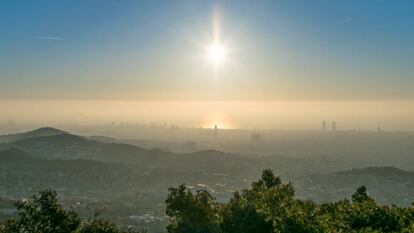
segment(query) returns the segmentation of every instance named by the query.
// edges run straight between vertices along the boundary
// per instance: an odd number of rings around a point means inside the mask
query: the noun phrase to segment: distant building
[[[7,122],[7,126],[13,128],[14,126],[15,128],[17,124],[16,123],[14,120],[10,120]]]
[[[337,127],[336,123],[334,120],[332,123],[332,131],[336,131]]]
[[[322,121],[322,131],[326,131],[326,121]]]
[[[217,139],[218,137],[218,127],[216,124],[214,127],[214,138]]]
[[[261,142],[261,133],[256,131],[256,132],[251,133],[251,141],[255,143],[257,143]]]

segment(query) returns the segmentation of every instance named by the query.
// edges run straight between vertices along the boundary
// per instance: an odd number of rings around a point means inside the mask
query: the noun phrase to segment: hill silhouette
[[[50,159],[54,160],[59,159],[71,160],[76,159],[80,159],[129,164],[140,167],[154,167],[179,170],[183,169],[204,171],[207,170],[222,171],[235,168],[241,169],[250,163],[248,159],[241,159],[236,155],[213,150],[209,150],[183,154],[168,152],[157,149],[145,149],[132,145],[120,143],[106,143],[54,129],[44,128],[27,133],[18,134],[19,140],[15,135],[13,141],[9,143],[5,143],[0,147],[4,150],[11,148],[17,148],[26,152],[31,156],[35,158]]]
[[[0,143],[11,143],[11,142],[20,140],[25,139],[40,137],[57,135],[62,134],[67,134],[67,132],[55,128],[49,127],[43,127],[38,129],[37,129],[27,132],[5,135],[0,136]]]

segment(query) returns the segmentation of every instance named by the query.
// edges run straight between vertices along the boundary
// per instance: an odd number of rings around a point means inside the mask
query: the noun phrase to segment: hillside
[[[10,143],[5,143],[1,145],[0,149],[5,150],[11,148],[18,148],[25,151],[35,158],[50,159],[62,159],[66,160],[81,159],[107,162],[120,163],[133,166],[142,169],[160,169],[177,171],[198,172],[235,172],[239,173],[246,172],[251,166],[251,159],[242,159],[235,155],[213,150],[196,152],[195,153],[179,154],[153,149],[150,150],[126,144],[118,143],[106,143],[94,140],[84,137],[67,133],[54,134],[56,135],[29,137],[23,137],[23,139],[15,140]]]
[[[297,183],[298,191],[301,196],[309,198],[323,202],[328,201],[333,201],[350,196],[357,187],[364,185],[368,188],[369,192],[379,203],[396,204],[404,206],[409,206],[413,200],[411,199],[414,195],[414,172],[402,170],[394,167],[370,167],[362,169],[356,169],[326,174],[311,176]]]
[[[3,195],[24,196],[29,195],[34,192],[47,188],[53,188],[67,195],[79,195],[87,193],[93,193],[97,197],[108,195],[107,191],[114,192],[118,190],[127,191],[128,184],[126,178],[133,177],[139,178],[140,174],[136,171],[120,164],[106,163],[94,161],[78,159],[74,160],[49,160],[34,158],[20,149],[12,148],[5,151],[0,152],[0,168],[2,172],[0,174],[0,191]]]
[[[183,154],[168,152],[156,149],[145,149],[132,145],[92,139],[58,130],[40,129],[15,136],[11,142],[0,144],[0,196],[7,199],[27,197],[40,190],[52,188],[64,196],[63,201],[69,206],[80,203],[79,208],[82,214],[88,215],[92,209],[104,206],[112,211],[104,211],[103,215],[111,219],[116,219],[117,224],[149,224],[153,226],[164,226],[164,201],[169,187],[186,183],[191,190],[206,189],[220,201],[226,202],[236,190],[245,188],[266,168],[273,169],[278,176],[295,183],[296,192],[300,198],[307,198],[320,202],[337,200],[348,197],[361,185],[367,185],[370,194],[381,203],[392,203],[406,206],[410,204],[414,195],[414,173],[391,167],[376,167],[338,171],[346,166],[335,161],[326,159],[307,159],[278,156],[247,157],[215,150],[207,150]],[[143,223],[147,217],[142,220],[129,216],[148,216],[152,219],[150,223]]]
[[[61,134],[66,134],[66,132],[61,130],[49,127],[44,127],[42,128],[36,129],[32,131],[14,134],[5,135],[1,135],[0,138],[0,144],[3,143],[9,143],[20,140],[32,138],[48,136],[60,135]]]

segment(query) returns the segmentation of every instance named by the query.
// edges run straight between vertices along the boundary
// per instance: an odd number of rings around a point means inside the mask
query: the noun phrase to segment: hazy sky
[[[370,100],[414,99],[414,67],[411,63],[414,59],[414,3],[410,1],[291,1],[138,1],[94,0],[26,1],[15,0],[0,2],[0,97],[4,99],[85,99],[220,100]],[[229,49],[225,61],[217,71],[207,62],[205,47],[213,41],[214,31],[220,31],[219,41]]]
[[[0,101],[1,117],[17,120],[20,124],[30,124],[38,127],[45,126],[55,126],[71,124],[90,125],[102,124],[107,125],[113,121],[117,124],[122,122],[148,124],[154,123],[161,124],[173,124],[190,127],[205,127],[212,128],[216,125],[221,128],[268,129],[321,129],[321,121],[325,121],[330,125],[332,121],[336,121],[338,129],[343,130],[353,129],[370,130],[375,130],[379,127],[386,131],[395,130],[414,130],[414,101],[392,101],[388,102],[370,101],[284,101],[275,102],[261,101],[257,102],[247,101],[133,101],[119,100],[115,101],[103,100],[55,100],[29,101],[25,100],[15,101],[7,101]]]
[[[230,115],[234,112],[244,112],[248,115],[247,108],[240,106],[243,101],[272,103],[263,109],[255,108],[258,115],[265,114],[270,120],[278,113],[270,106],[279,101],[337,101],[352,103],[356,101],[414,101],[414,1],[367,0],[363,1],[293,1],[206,1],[66,0],[0,1],[0,101],[0,105],[8,114],[2,114],[1,118],[18,118],[28,111],[31,101],[66,100],[88,100],[88,110],[95,109],[90,104],[97,100],[146,101],[189,101],[197,106],[194,101],[229,101],[235,105],[228,104],[217,113],[210,109],[204,110],[205,114],[217,114]],[[214,65],[208,58],[207,48],[215,42],[225,49],[225,60],[218,65]],[[328,115],[338,110],[321,105],[310,111],[315,112],[320,107],[325,109]],[[406,107],[399,107],[396,114],[411,116]],[[82,107],[72,113],[71,118],[82,115]],[[351,108],[345,103],[344,107],[348,112],[357,111],[360,107]],[[192,121],[196,125],[203,120],[196,114],[197,119]],[[107,116],[117,110],[108,108]],[[307,113],[303,109],[296,117]],[[248,127],[253,124],[234,124]],[[16,105],[14,100],[24,100]],[[323,115],[312,120],[322,120]],[[303,106],[298,102],[291,106]]]

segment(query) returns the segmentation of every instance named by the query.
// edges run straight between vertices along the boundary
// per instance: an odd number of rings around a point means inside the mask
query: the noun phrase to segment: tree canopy
[[[261,178],[257,182],[253,182],[250,188],[239,192],[235,192],[232,198],[226,203],[219,203],[206,191],[193,192],[184,185],[174,188],[170,188],[167,200],[167,215],[172,219],[167,229],[169,233],[185,233],[189,232],[200,233],[208,232],[213,233],[251,233],[258,232],[265,233],[269,232],[280,233],[295,233],[352,232],[356,233],[381,232],[414,232],[414,207],[405,208],[394,206],[379,205],[368,195],[365,186],[359,187],[353,195],[350,200],[346,199],[331,203],[318,203],[308,200],[302,200],[295,197],[294,189],[292,183],[284,183],[269,170],[264,170]]]
[[[264,170],[261,178],[257,181],[252,183],[250,188],[234,193],[233,197],[226,203],[219,202],[206,190],[193,191],[184,185],[174,188],[170,188],[166,202],[166,213],[169,217],[169,224],[166,229],[168,233],[310,233],[335,233],[339,232],[362,233],[377,233],[396,232],[407,233],[414,232],[414,206],[405,208],[392,205],[380,205],[368,195],[365,186],[360,186],[350,198],[330,203],[316,203],[310,200],[303,200],[296,198],[293,183],[284,183],[269,170]],[[101,218],[97,215],[84,222],[75,211],[64,209],[58,200],[57,192],[50,190],[45,190],[30,198],[16,202],[17,216],[4,222],[0,223],[0,233],[129,233],[138,232],[134,229],[121,230],[114,224]]]
[[[124,231],[119,230],[115,224],[100,218],[96,215],[87,221],[82,222],[78,214],[72,210],[65,210],[59,202],[58,197],[56,192],[51,190],[46,190],[40,192],[29,199],[24,199],[15,203],[15,206],[18,212],[18,217],[10,219],[0,224],[0,233],[134,233],[138,233],[138,231],[131,229]]]

